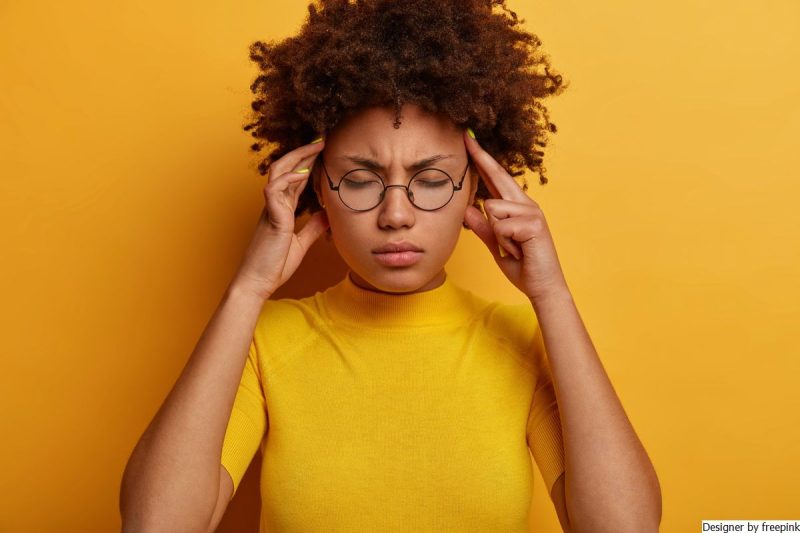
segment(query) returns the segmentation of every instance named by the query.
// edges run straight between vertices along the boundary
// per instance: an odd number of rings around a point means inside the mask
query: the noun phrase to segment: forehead
[[[343,154],[356,154],[384,163],[390,164],[395,160],[403,164],[408,164],[435,154],[462,154],[466,152],[461,131],[450,119],[443,115],[431,113],[414,104],[405,104],[402,109],[399,128],[394,128],[395,112],[393,107],[372,107],[361,110],[346,117],[331,131],[326,141],[325,151],[332,157],[337,157]]]

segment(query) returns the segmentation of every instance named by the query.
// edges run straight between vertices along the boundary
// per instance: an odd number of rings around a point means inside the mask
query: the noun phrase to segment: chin
[[[412,266],[410,267],[380,267],[376,270],[374,269],[366,274],[361,274],[352,269],[355,274],[364,281],[356,280],[357,284],[365,282],[375,289],[383,292],[404,293],[415,291],[428,283],[433,275]]]

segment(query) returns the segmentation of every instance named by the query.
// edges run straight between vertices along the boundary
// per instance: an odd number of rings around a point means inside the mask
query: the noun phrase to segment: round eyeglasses
[[[339,180],[339,184],[335,186],[324,164],[323,150],[320,154],[320,160],[331,190],[336,191],[343,204],[354,211],[369,211],[378,206],[385,199],[386,190],[391,187],[405,188],[408,199],[417,208],[426,211],[434,211],[440,209],[449,203],[456,191],[461,190],[470,162],[469,154],[467,154],[467,166],[457,186],[449,174],[442,170],[432,167],[422,169],[413,175],[408,185],[386,185],[381,175],[372,170],[364,168],[357,168],[349,171]]]

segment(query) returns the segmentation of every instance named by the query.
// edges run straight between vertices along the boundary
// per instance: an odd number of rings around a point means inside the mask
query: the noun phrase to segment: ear
[[[474,165],[472,162],[469,166],[469,176],[470,188],[469,205],[473,205],[475,201],[475,198],[478,186],[478,182],[480,178]]]
[[[317,200],[320,205],[324,208],[324,203],[320,186],[322,177],[320,165],[315,163],[312,168],[311,176],[313,189],[316,195]]]

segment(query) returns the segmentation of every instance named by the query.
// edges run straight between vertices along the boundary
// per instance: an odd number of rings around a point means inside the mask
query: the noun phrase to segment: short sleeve
[[[230,499],[234,496],[244,475],[260,445],[267,429],[266,403],[263,388],[257,350],[254,342],[251,341],[248,356],[238,388],[223,443],[221,458],[221,464],[232,477],[234,488]]]
[[[554,389],[551,371],[547,359],[541,328],[537,327],[533,344],[533,348],[539,372],[532,400],[527,426],[527,437],[529,447],[550,495],[554,484],[558,477],[565,471],[564,458],[564,450],[560,417]]]

